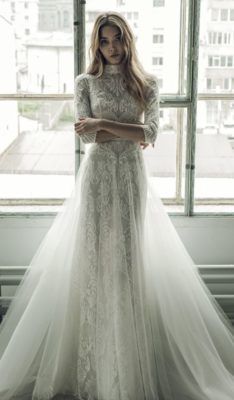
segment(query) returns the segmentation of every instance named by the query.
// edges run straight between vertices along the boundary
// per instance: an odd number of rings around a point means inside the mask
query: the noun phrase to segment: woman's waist
[[[93,143],[93,148],[99,149],[101,151],[113,152],[117,154],[134,151],[141,152],[141,149],[140,144],[128,139],[122,138],[117,138],[115,139],[111,139],[105,142],[97,143]]]

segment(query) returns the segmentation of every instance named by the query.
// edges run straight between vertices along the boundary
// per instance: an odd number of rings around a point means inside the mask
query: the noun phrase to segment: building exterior
[[[199,69],[199,92],[218,93],[234,93],[234,0],[212,0],[208,1],[202,0],[201,5],[201,16],[200,36]],[[216,100],[218,101],[206,100],[208,101],[198,103],[199,110],[198,128],[203,127],[207,130],[207,127],[213,127],[213,132],[227,134],[228,137],[234,137],[234,101]]]
[[[3,8],[0,10],[0,37],[5,39],[0,41],[0,52],[1,56],[0,71],[0,93],[15,93],[16,91],[15,57],[15,44],[13,27],[11,22],[7,18]],[[1,101],[0,104],[0,156],[18,135],[18,109],[16,101]]]
[[[52,31],[72,32],[73,26],[73,0],[59,0],[55,1],[51,0],[39,0],[39,20],[38,31],[47,31],[54,32]]]

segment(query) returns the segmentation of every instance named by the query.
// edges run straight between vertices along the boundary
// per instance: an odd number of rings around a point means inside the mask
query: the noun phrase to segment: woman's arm
[[[123,138],[137,142],[144,142],[144,134],[143,125],[123,123],[109,120],[105,119],[91,118],[87,118],[82,118],[77,122],[75,124],[75,130],[78,135],[82,137],[85,136],[91,132],[96,132],[96,138],[100,131],[100,138],[104,139],[108,138],[109,139],[118,137]]]
[[[143,125],[124,123],[118,122],[105,119],[99,119],[99,121],[97,124],[98,128],[98,132],[100,130],[104,130],[112,134],[116,137],[116,136],[137,142],[143,142],[144,140],[144,130],[142,126]]]
[[[111,133],[120,137],[131,140],[135,142],[154,143],[156,139],[158,133],[159,127],[159,89],[157,79],[158,78],[154,77],[148,90],[147,97],[147,107],[146,105],[144,124],[140,125],[136,124],[123,123],[104,119],[100,119],[97,123],[99,129],[103,129]]]
[[[148,91],[147,106],[145,112],[145,117],[144,124],[138,124],[124,123],[105,119],[87,118],[80,118],[80,121],[75,124],[75,130],[81,137],[91,132],[105,131],[109,132],[110,134],[136,142],[153,143],[155,142],[158,133],[159,123],[159,93],[157,79],[155,78],[152,82],[152,84]]]
[[[107,131],[103,130],[99,130],[98,132],[97,130],[96,138],[96,142],[99,143],[110,141],[114,139],[119,138],[117,136]]]
[[[74,97],[74,106],[75,118],[75,122],[74,126],[76,127],[77,123],[79,122],[81,118],[88,117],[92,118],[92,113],[90,105],[88,85],[87,78],[84,73],[79,75],[75,78]],[[87,131],[86,133],[81,136],[83,143],[92,143],[96,141],[96,139],[97,131],[90,131],[92,132]]]

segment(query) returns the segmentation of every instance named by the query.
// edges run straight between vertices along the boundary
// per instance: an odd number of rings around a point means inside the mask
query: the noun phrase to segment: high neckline
[[[117,74],[122,72],[122,65],[120,64],[105,64],[104,67],[104,72],[110,74]]]

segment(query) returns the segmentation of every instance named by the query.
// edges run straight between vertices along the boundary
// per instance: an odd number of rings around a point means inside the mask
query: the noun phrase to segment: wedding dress
[[[140,145],[128,140],[118,139],[103,143],[95,143],[96,132],[81,137],[85,143],[92,143],[80,166],[73,191],[56,217],[34,256],[19,286],[0,327],[0,400],[16,399],[39,400],[53,399],[106,400],[234,400],[234,350],[233,329],[228,319],[203,282],[197,269],[178,236],[158,197],[148,179]],[[84,73],[76,78],[75,99],[76,119],[80,116],[92,116],[125,122],[142,124],[147,143],[154,142],[158,129],[159,97],[157,80],[152,78],[152,84],[148,92],[148,104],[143,124],[138,104],[125,89],[123,77],[118,66],[107,65],[100,79]]]

